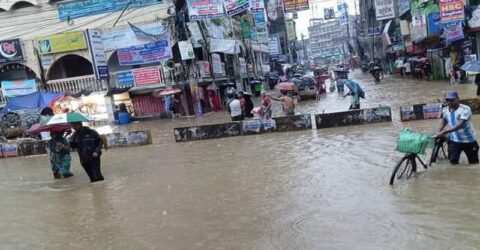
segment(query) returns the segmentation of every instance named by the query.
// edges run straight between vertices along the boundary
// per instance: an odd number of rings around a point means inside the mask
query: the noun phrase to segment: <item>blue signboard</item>
[[[140,8],[163,3],[163,0],[137,0],[133,1],[129,0],[79,0],[77,1],[71,1],[58,3],[57,7],[59,14],[59,18],[61,21],[65,21],[77,18],[115,12],[125,10],[128,4],[128,9]]]
[[[442,33],[442,27],[441,23],[440,14],[439,12],[433,12],[427,15],[428,35],[430,36],[437,35],[441,35]]]
[[[410,11],[410,0],[398,0],[397,3],[397,5],[399,16],[401,16],[407,12],[409,9]]]
[[[260,11],[258,12],[253,14],[255,25],[264,24],[266,23],[266,16],[264,11]]]
[[[126,72],[121,72],[117,73],[116,77],[118,85],[121,86],[127,86],[132,85],[134,84],[134,80],[133,73],[130,71],[124,71]]]
[[[157,42],[142,45],[134,46],[127,48],[118,49],[117,52],[118,58],[120,65],[137,65],[146,64],[165,61],[173,58],[172,49],[171,45],[170,40],[155,41]]]

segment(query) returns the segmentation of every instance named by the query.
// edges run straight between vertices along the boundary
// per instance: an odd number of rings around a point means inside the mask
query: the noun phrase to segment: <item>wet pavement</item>
[[[144,122],[121,129],[147,128],[152,130],[154,145],[105,151],[102,160],[106,182],[91,184],[75,156],[72,169],[76,177],[64,180],[52,180],[47,157],[39,156],[24,158],[0,159],[0,202],[2,210],[0,214],[0,249],[302,249],[480,249],[480,188],[480,170],[478,166],[463,165],[456,167],[441,163],[410,180],[401,182],[392,187],[387,183],[395,162],[403,156],[394,150],[398,133],[404,127],[429,133],[437,129],[439,121],[399,122],[399,105],[429,102],[441,99],[443,91],[456,88],[464,98],[475,96],[474,84],[451,86],[444,82],[422,82],[400,79],[387,79],[375,85],[369,76],[358,74],[353,76],[364,86],[367,99],[362,100],[362,107],[393,106],[394,122],[363,126],[239,137],[183,143],[174,143],[172,127],[228,121],[226,113],[208,115],[202,118]],[[341,111],[348,108],[349,100],[334,93],[326,96],[319,102],[302,102],[297,106],[300,113],[315,113]],[[474,116],[474,126],[480,129],[480,116]],[[276,102],[275,111],[280,110]]]

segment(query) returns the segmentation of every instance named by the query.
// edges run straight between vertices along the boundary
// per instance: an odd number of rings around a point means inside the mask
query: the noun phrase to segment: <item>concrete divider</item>
[[[361,125],[377,123],[386,122],[392,122],[391,107],[379,107],[377,108],[365,109],[345,111],[343,112],[329,113],[319,114],[315,115],[315,119],[317,127],[317,129],[357,125]]]
[[[174,134],[176,142],[182,142],[198,140],[203,140],[220,138],[238,136],[242,135],[242,126],[240,122],[229,122],[231,123],[226,123],[206,125],[196,126],[190,127],[174,128]]]
[[[104,139],[105,148],[111,149],[109,148],[127,147],[134,146],[147,145],[152,144],[152,138],[150,130],[145,130],[141,131],[135,131],[121,132],[113,133],[102,135]]]
[[[152,138],[150,130],[146,130],[142,131],[133,131],[125,132],[113,133],[102,135],[102,139],[104,140],[104,147],[109,149],[111,148],[126,147],[152,144]],[[47,154],[48,141],[22,141],[13,141],[6,143],[0,143],[0,158],[10,157],[25,156],[38,155]]]
[[[219,124],[203,125],[190,127],[174,128],[174,134],[176,142],[182,142],[198,140],[203,140],[244,135],[251,135],[278,132],[283,132],[305,130],[311,130],[313,126],[313,122],[310,114],[303,114],[294,116],[282,117],[276,117],[269,120],[248,120],[241,122],[232,122]],[[383,122],[391,122],[392,120],[390,107],[380,107],[376,108],[323,114],[315,115],[315,119],[318,129],[343,126],[369,124]]]
[[[441,114],[442,108],[445,104],[438,102],[428,103],[417,104],[406,106],[402,106],[400,109],[400,115],[401,121],[425,120],[426,119],[437,119],[441,118]],[[470,107],[473,114],[480,114],[480,99],[476,98],[469,99],[464,99],[460,100],[460,103],[464,104]]]

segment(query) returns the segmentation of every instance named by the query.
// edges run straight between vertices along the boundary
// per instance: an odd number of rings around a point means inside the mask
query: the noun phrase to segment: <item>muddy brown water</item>
[[[141,122],[121,129],[152,129],[154,145],[148,146],[109,150],[102,156],[105,183],[90,184],[75,155],[72,168],[75,177],[64,180],[52,180],[46,156],[23,158],[0,159],[0,249],[375,249],[480,249],[480,167],[464,165],[454,167],[442,162],[410,180],[401,182],[392,187],[387,184],[394,163],[403,155],[394,151],[397,134],[404,127],[429,133],[435,131],[440,121],[399,122],[398,109],[400,105],[434,101],[442,96],[443,91],[454,88],[459,90],[462,97],[474,97],[475,85],[450,86],[442,82],[421,82],[397,79],[387,79],[375,85],[368,76],[354,75],[365,87],[367,99],[362,100],[362,107],[393,106],[394,122],[374,125],[239,137],[183,143],[174,143],[172,127],[228,121],[227,115],[223,113],[187,120]],[[319,102],[299,103],[298,111],[302,113],[314,113],[340,111],[348,108],[349,100],[330,93]],[[480,115],[472,119],[476,128],[480,128]],[[281,110],[276,102],[275,111]]]

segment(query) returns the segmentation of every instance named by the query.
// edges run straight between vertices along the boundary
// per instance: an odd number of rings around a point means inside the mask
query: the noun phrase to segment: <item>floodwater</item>
[[[407,181],[402,181],[392,187],[387,183],[395,162],[403,155],[394,151],[396,136],[404,126],[429,133],[436,131],[439,121],[399,122],[398,109],[400,105],[428,102],[442,97],[442,92],[451,88],[458,89],[462,97],[473,97],[476,86],[472,84],[452,86],[442,82],[420,82],[390,78],[374,85],[370,77],[357,74],[356,78],[364,85],[367,99],[362,101],[362,107],[392,105],[395,121],[383,124],[230,138],[183,143],[174,143],[172,127],[226,121],[227,114],[215,114],[192,120],[156,121],[133,124],[130,129],[141,128],[153,129],[153,146],[108,150],[102,157],[105,182],[90,184],[76,157],[72,169],[76,177],[64,180],[52,180],[46,156],[9,159],[0,159],[0,249],[270,249],[480,249],[480,166],[439,164]],[[319,102],[300,102],[298,110],[303,113],[343,111],[349,106],[349,100],[330,94]],[[474,116],[474,126],[480,129],[480,116]]]

